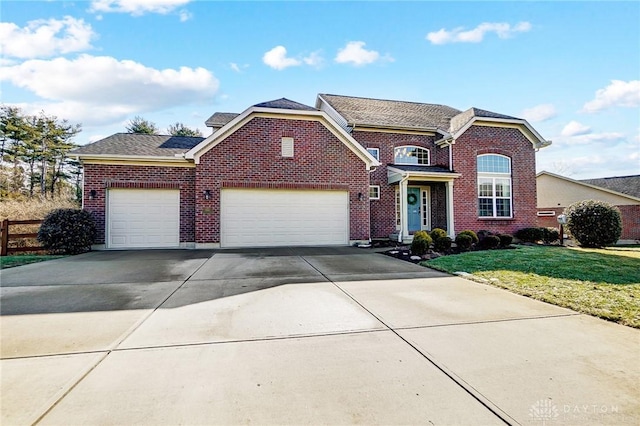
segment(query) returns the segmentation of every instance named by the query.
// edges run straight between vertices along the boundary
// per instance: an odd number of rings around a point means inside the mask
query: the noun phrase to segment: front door
[[[407,187],[407,198],[408,230],[411,234],[421,229],[421,199],[420,188],[416,187]]]

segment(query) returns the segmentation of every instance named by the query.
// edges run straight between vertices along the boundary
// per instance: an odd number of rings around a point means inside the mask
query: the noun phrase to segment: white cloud
[[[562,129],[561,134],[563,136],[572,136],[585,135],[591,133],[591,128],[588,126],[580,123],[576,121],[571,121]]]
[[[356,66],[361,66],[373,63],[377,61],[383,60],[391,62],[395,59],[389,56],[381,57],[378,51],[372,50],[367,50],[363,47],[367,44],[362,41],[350,41],[343,48],[339,49],[334,61],[338,63],[350,63]]]
[[[18,87],[23,88],[39,96],[42,100],[31,105],[20,104],[25,110],[44,109],[49,113],[88,125],[108,123],[138,113],[144,113],[203,101],[210,102],[218,91],[219,81],[205,68],[155,69],[130,60],[119,60],[106,56],[93,56],[84,54],[72,60],[57,58],[50,60],[29,60],[17,65],[0,68],[0,81],[6,81]]]
[[[508,38],[518,33],[531,31],[532,25],[528,22],[521,22],[512,27],[509,23],[491,23],[485,22],[470,30],[465,30],[464,27],[458,27],[451,30],[447,30],[443,28],[438,31],[428,33],[426,37],[432,44],[441,44],[465,42],[468,43],[477,43],[482,41],[487,33],[495,33],[499,38],[504,39]]]
[[[304,63],[307,65],[314,67],[319,67],[324,63],[324,59],[321,55],[321,51],[315,51],[310,54],[304,58],[303,59]]]
[[[168,14],[180,7],[190,2],[192,0],[93,0],[89,10],[94,13],[98,12],[113,13],[128,13],[134,16],[139,16],[148,13]],[[181,10],[180,18],[183,22],[183,15]]]
[[[86,23],[81,19],[76,19],[70,16],[66,16],[60,20],[53,19],[29,21],[25,27],[21,28],[13,23],[0,22],[0,49],[4,56],[25,59],[40,57],[48,57],[60,54],[83,51],[92,48],[91,40],[97,36],[93,31],[91,25]]]
[[[597,112],[610,107],[640,107],[640,80],[634,80],[626,82],[619,80],[612,80],[610,85],[602,89],[597,90],[594,99],[586,103],[583,107],[584,112],[592,113]]]
[[[605,132],[603,133],[593,133],[581,134],[563,139],[559,139],[558,142],[563,145],[584,145],[588,144],[609,143],[616,143],[625,140],[625,135],[621,133],[615,132]]]
[[[555,108],[552,104],[541,104],[525,110],[520,115],[528,121],[533,123],[538,122],[543,122],[553,118],[557,116],[557,112]]]
[[[287,49],[283,46],[279,45],[268,51],[263,55],[263,62],[268,66],[277,70],[282,70],[289,67],[293,66],[297,66],[301,65],[301,61],[294,58],[287,57]]]
[[[192,13],[184,9],[182,10],[180,10],[179,15],[180,22],[185,22],[189,20],[193,17]]]

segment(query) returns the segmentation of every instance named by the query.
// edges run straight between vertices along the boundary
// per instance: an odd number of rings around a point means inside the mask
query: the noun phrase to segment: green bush
[[[516,231],[515,236],[517,238],[522,242],[534,243],[543,239],[543,233],[542,228],[532,227],[527,228],[523,228]]]
[[[550,244],[554,242],[559,240],[560,236],[558,229],[549,227],[545,227],[547,228],[540,228],[542,232],[542,241],[546,244]]]
[[[500,247],[504,247],[504,248],[508,247],[512,244],[513,240],[513,236],[509,234],[498,234],[498,235],[500,242]]]
[[[440,237],[433,240],[434,248],[435,251],[443,253],[449,252],[451,250],[452,240],[450,237],[446,236],[442,237]]]
[[[411,246],[411,250],[412,254],[419,256],[424,255],[428,250],[432,242],[432,239],[426,231],[416,231],[413,236],[413,240]]]
[[[499,247],[501,242],[500,237],[496,235],[488,235],[479,240],[478,247],[481,249],[494,249]]]
[[[472,244],[477,244],[479,241],[478,235],[473,231],[471,230],[464,230],[460,232],[459,231],[458,235],[468,235],[470,236],[472,240]]]
[[[439,238],[448,237],[448,235],[446,231],[440,228],[433,228],[435,229],[431,230],[429,234],[432,239],[434,242]]]
[[[38,232],[37,238],[44,248],[50,252],[56,254],[79,254],[90,250],[91,244],[95,241],[96,231],[95,223],[91,214],[87,211],[75,209],[58,209],[52,211],[46,215]]]
[[[455,241],[457,246],[460,251],[469,251],[471,248],[473,244],[473,239],[471,235],[465,231],[463,231],[456,236]]]
[[[585,247],[602,247],[614,244],[620,237],[622,233],[622,223],[620,211],[617,207],[605,202],[593,200],[587,200],[573,203],[565,209],[564,213],[567,217],[567,227],[573,239],[577,241],[580,246]]]

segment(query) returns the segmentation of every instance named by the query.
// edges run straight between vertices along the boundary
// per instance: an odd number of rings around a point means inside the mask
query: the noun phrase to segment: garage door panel
[[[141,248],[174,247],[179,246],[179,225],[180,197],[179,190],[111,189],[109,193],[108,224],[108,248]]]
[[[221,246],[226,247],[301,245],[343,245],[348,243],[348,193],[344,191],[276,190],[252,189],[223,189],[221,197]]]

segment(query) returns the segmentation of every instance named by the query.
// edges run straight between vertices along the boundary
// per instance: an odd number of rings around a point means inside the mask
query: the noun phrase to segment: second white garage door
[[[239,189],[222,189],[221,194],[221,247],[291,246],[328,245],[347,245],[349,241],[349,212],[347,191]]]
[[[109,189],[108,194],[108,205],[107,244],[108,248],[147,248],[178,247],[180,243],[179,238],[180,214],[180,194],[178,190],[152,189]]]

